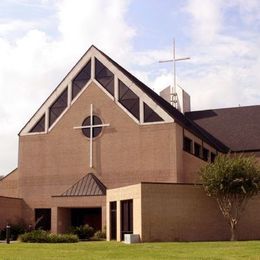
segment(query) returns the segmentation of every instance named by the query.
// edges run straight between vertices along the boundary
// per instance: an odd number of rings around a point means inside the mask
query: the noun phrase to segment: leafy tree
[[[200,169],[199,173],[202,179],[203,185],[207,195],[215,198],[223,215],[227,221],[230,227],[231,237],[232,241],[237,239],[236,234],[236,228],[242,213],[245,210],[248,200],[259,193],[260,189],[260,169],[254,157],[252,156],[248,156],[232,154],[225,155],[218,155],[214,163],[208,164]]]

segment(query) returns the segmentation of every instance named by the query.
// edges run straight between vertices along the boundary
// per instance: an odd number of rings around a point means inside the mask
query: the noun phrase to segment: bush
[[[9,238],[12,240],[17,240],[18,236],[25,233],[26,231],[26,225],[23,223],[19,223],[17,224],[10,224],[11,229],[10,230],[11,237]],[[6,227],[0,230],[0,240],[5,240],[6,238]]]
[[[78,239],[77,235],[71,234],[51,234],[49,235],[50,243],[74,243],[79,242],[79,237]]]
[[[78,227],[72,227],[72,230],[71,230],[73,234],[77,235],[79,239],[85,239],[89,240],[92,236],[93,238],[94,232],[94,228],[90,227],[87,223],[86,225],[82,225]]]
[[[106,239],[106,232],[104,232],[100,230],[96,231],[98,232],[95,232],[93,239],[96,240],[102,240]]]
[[[78,237],[76,235],[70,234],[52,234],[46,231],[40,230],[33,230],[33,231],[23,234],[19,236],[19,240],[22,242],[39,243],[74,243],[79,241]]]

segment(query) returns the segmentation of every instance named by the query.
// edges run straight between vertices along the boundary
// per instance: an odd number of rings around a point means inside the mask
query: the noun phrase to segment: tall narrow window
[[[66,108],[68,103],[68,92],[67,87],[62,93],[56,100],[49,109],[49,126],[51,126],[62,113]]]
[[[72,99],[74,99],[81,90],[87,83],[91,77],[91,59],[83,68],[73,80],[72,83]]]
[[[197,144],[199,143],[194,143],[194,155],[198,157],[201,157],[201,145]]]
[[[145,103],[144,104],[144,122],[156,122],[163,121],[163,119],[153,110]]]
[[[203,160],[208,161],[209,155],[209,150],[205,148],[203,148]]]
[[[38,121],[30,131],[30,133],[43,132],[45,131],[45,113]]]
[[[119,102],[133,115],[139,120],[139,97],[131,90],[121,81],[119,79]]]
[[[211,153],[211,162],[214,163],[216,156],[216,154],[212,152]]]
[[[121,201],[121,240],[124,240],[124,235],[127,234],[133,234],[133,200],[123,200],[125,201]]]
[[[110,203],[110,240],[116,240],[117,232],[117,202],[115,201],[111,202]]]
[[[114,74],[105,66],[97,59],[95,57],[95,78],[110,94],[114,96]]]
[[[184,137],[183,142],[183,150],[187,152],[192,153],[192,140],[187,137]]]

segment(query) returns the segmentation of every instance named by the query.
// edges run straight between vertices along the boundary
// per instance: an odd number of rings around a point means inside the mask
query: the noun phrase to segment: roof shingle
[[[260,150],[260,105],[256,106],[252,106],[229,108],[207,110],[190,112],[184,113],[188,118],[196,123],[210,133],[227,146],[234,152],[253,151]]]

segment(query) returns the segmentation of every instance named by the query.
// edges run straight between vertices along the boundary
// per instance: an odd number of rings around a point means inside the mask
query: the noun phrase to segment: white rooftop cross
[[[89,163],[90,168],[93,168],[93,132],[94,128],[98,128],[103,127],[110,126],[110,124],[94,124],[93,119],[93,104],[91,104],[90,107],[90,124],[88,125],[86,125],[74,127],[74,129],[90,129],[90,134],[89,138],[90,144],[90,154],[89,152],[90,159]]]
[[[173,62],[173,70],[174,78],[174,82],[173,86],[170,87],[170,99],[171,105],[175,105],[172,103],[174,103],[173,101],[173,97],[176,91],[176,63],[177,61],[181,61],[190,59],[190,57],[176,58],[175,41],[175,39],[173,39],[173,58],[169,60],[165,60],[159,61],[159,63],[172,62]]]

